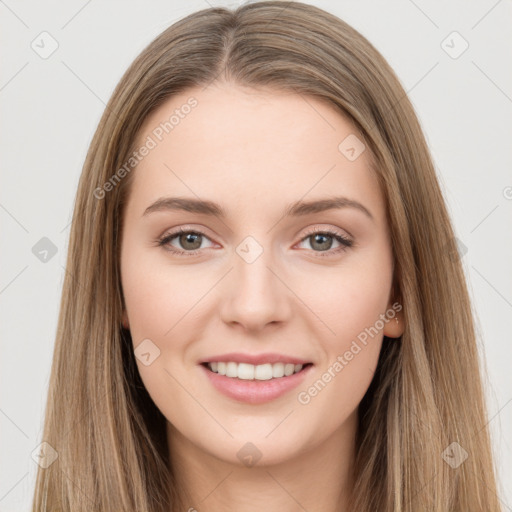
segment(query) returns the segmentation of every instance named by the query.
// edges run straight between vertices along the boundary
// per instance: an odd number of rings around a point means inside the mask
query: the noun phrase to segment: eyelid
[[[339,228],[327,225],[320,225],[316,224],[311,228],[306,228],[306,233],[302,236],[301,241],[313,234],[320,233],[324,233],[335,234],[344,238],[348,240],[348,239],[353,240],[353,236],[347,231]]]

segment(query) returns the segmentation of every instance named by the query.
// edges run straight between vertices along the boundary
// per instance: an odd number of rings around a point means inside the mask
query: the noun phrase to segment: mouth
[[[277,362],[279,363],[267,363],[256,365],[245,363],[239,363],[231,361],[225,362],[205,362],[201,364],[213,373],[233,379],[248,381],[267,381],[286,378],[304,371],[314,363],[298,364]]]
[[[238,363],[231,361],[212,361],[199,364],[208,381],[217,392],[235,401],[253,405],[266,403],[281,397],[285,398],[295,388],[301,384],[314,367],[313,363],[298,364],[286,363],[267,363],[256,365],[245,363]]]

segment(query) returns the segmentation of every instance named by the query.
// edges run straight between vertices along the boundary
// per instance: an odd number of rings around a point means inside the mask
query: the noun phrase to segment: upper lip
[[[290,356],[282,354],[274,353],[249,354],[239,353],[227,353],[225,354],[217,355],[209,357],[201,361],[201,363],[220,362],[228,362],[245,363],[254,365],[281,363],[301,364],[304,365],[311,362],[294,356]]]

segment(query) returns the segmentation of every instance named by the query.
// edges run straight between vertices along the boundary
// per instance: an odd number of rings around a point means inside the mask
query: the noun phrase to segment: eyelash
[[[318,253],[318,257],[330,257],[335,255],[342,251],[344,251],[353,246],[353,241],[339,233],[334,231],[324,230],[320,228],[316,228],[309,231],[300,241],[301,242],[316,234],[321,234],[329,236],[333,238],[341,244],[338,248],[332,250],[330,249],[326,251],[312,251]],[[180,251],[169,245],[168,245],[171,240],[182,234],[197,234],[209,239],[209,237],[200,231],[196,230],[185,230],[181,228],[180,229],[171,233],[165,235],[157,240],[157,245],[162,247],[174,254],[185,257],[197,255],[202,249],[198,249],[191,251]]]

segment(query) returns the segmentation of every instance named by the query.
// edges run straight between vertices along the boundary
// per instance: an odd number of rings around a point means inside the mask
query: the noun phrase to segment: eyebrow
[[[201,200],[192,198],[170,197],[164,197],[157,200],[144,210],[143,216],[159,211],[185,211],[190,213],[201,214],[226,218],[226,211],[218,204],[208,200]],[[337,196],[323,199],[308,201],[298,201],[293,203],[286,208],[283,216],[287,216],[298,217],[334,209],[353,208],[363,213],[372,220],[375,220],[372,214],[363,204],[345,197]]]

